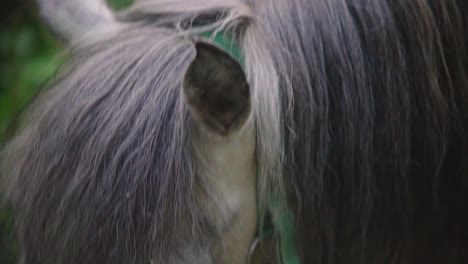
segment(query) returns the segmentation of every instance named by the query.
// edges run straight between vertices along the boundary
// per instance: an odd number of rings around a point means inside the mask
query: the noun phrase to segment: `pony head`
[[[54,30],[70,43],[70,56],[57,77],[32,105],[25,117],[25,125],[3,151],[3,164],[5,196],[13,209],[24,263],[40,263],[50,259],[65,263],[119,263],[162,262],[182,244],[197,242],[198,248],[208,247],[212,229],[194,196],[196,192],[211,192],[207,182],[196,173],[198,164],[191,149],[194,139],[194,127],[201,124],[217,135],[239,131],[251,117],[255,131],[255,156],[257,164],[259,213],[263,216],[272,197],[277,195],[286,201],[295,218],[296,243],[303,263],[432,263],[467,259],[463,249],[468,237],[467,147],[468,84],[467,5],[465,0],[432,1],[354,0],[263,0],[142,0],[120,13],[111,12],[102,1],[64,1],[40,0],[42,13]],[[242,63],[200,36],[205,32],[227,32],[241,49]],[[216,106],[218,98],[225,103]],[[212,86],[224,89],[204,89]]]

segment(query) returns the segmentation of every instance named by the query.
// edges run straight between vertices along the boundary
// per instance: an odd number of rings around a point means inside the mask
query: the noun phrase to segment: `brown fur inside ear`
[[[189,67],[185,76],[184,85],[184,90],[186,98],[195,117],[207,127],[222,135],[227,135],[228,133],[240,128],[244,124],[248,117],[251,109],[250,98],[250,90],[244,73],[239,63],[227,54],[218,48],[207,43],[200,42],[195,44],[197,52],[196,58]]]

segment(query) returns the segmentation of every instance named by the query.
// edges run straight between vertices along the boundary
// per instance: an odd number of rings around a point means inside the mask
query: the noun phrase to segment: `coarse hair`
[[[203,248],[210,229],[193,196],[195,188],[210,192],[202,178],[194,172],[196,166],[191,151],[191,120],[180,90],[184,73],[195,55],[193,40],[202,32],[209,30],[230,32],[242,50],[245,74],[250,85],[255,126],[260,212],[264,214],[273,195],[285,197],[294,214],[298,249],[303,263],[425,263],[462,262],[468,258],[464,252],[468,233],[468,142],[468,20],[464,15],[468,10],[467,1],[393,0],[222,0],[141,0],[115,18],[119,26],[112,31],[87,42],[77,42],[59,75],[30,108],[24,126],[3,152],[4,186],[7,200],[12,206],[24,263],[134,263],[163,262],[183,244],[195,241]]]

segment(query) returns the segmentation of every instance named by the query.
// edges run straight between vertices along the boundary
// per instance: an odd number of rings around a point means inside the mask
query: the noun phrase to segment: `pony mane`
[[[3,185],[7,202],[12,206],[22,254],[22,263],[42,263],[50,261],[60,263],[139,263],[160,262],[175,254],[182,245],[200,241],[198,245],[189,245],[202,249],[213,234],[194,197],[195,192],[210,192],[202,176],[196,175],[191,146],[192,120],[182,96],[182,80],[187,68],[195,56],[194,39],[201,32],[208,30],[232,32],[239,39],[250,15],[246,6],[234,1],[226,4],[210,2],[211,8],[203,7],[181,13],[182,1],[151,2],[142,1],[119,16],[120,26],[98,37],[94,36],[77,41],[71,48],[68,60],[46,90],[33,103],[25,115],[25,125],[2,152]],[[280,180],[279,163],[270,149],[281,146],[272,140],[280,140],[278,132],[272,131],[270,138],[263,134],[259,137],[258,158],[265,161],[259,168],[259,173]],[[265,131],[279,129],[278,115],[279,109],[273,112],[268,109],[276,107],[273,101],[262,104],[256,111],[262,121],[257,126],[265,126]],[[266,201],[273,185],[280,191],[282,185],[264,178],[259,182],[263,195],[262,201]],[[270,81],[267,75],[251,82]],[[267,91],[257,91],[257,99]],[[153,10],[155,15],[141,13]]]
[[[6,147],[5,154],[9,176],[7,183],[7,195],[14,205],[15,220],[20,228],[21,245],[33,259],[26,257],[26,263],[41,263],[47,259],[59,263],[112,263],[141,261],[140,257],[149,257],[156,251],[162,256],[168,253],[165,249],[173,247],[174,238],[166,234],[180,235],[188,229],[201,228],[199,223],[190,224],[197,215],[196,207],[189,195],[196,180],[189,148],[190,136],[188,113],[179,93],[181,72],[187,67],[194,55],[194,49],[189,41],[176,37],[168,30],[139,27],[126,29],[124,33],[82,49],[75,50],[66,68],[39,100],[38,106],[30,110],[33,117],[29,119],[28,126]]]
[[[467,20],[463,15],[468,9],[464,1],[393,1],[389,0],[303,1],[271,1],[253,2],[259,32],[263,32],[280,79],[282,106],[285,146],[284,181],[289,184],[290,205],[295,208],[298,241],[304,263],[444,263],[448,256],[458,260],[462,258],[466,241],[468,215],[466,186],[468,157],[467,138],[468,89],[467,74]]]

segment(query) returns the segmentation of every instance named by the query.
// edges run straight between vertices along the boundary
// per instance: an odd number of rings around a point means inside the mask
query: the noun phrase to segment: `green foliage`
[[[120,10],[131,5],[134,1],[135,0],[110,0],[112,1],[108,1],[111,8],[115,10]]]
[[[0,148],[5,138],[5,134],[8,127],[22,108],[26,106],[38,89],[55,71],[58,66],[58,60],[55,59],[60,50],[60,46],[49,34],[44,25],[40,23],[34,10],[25,10],[29,3],[27,2],[25,5],[15,4],[6,5],[7,18],[0,28]],[[15,263],[15,245],[12,232],[11,221],[7,210],[0,210],[0,263],[8,264]]]
[[[59,46],[57,42],[52,39],[47,30],[41,23],[38,23],[37,18],[32,12],[28,12],[14,21],[10,27],[5,27],[0,29],[0,142],[3,138],[7,127],[13,117],[30,101],[40,85],[54,73],[58,65],[58,60],[55,58],[59,51]]]

